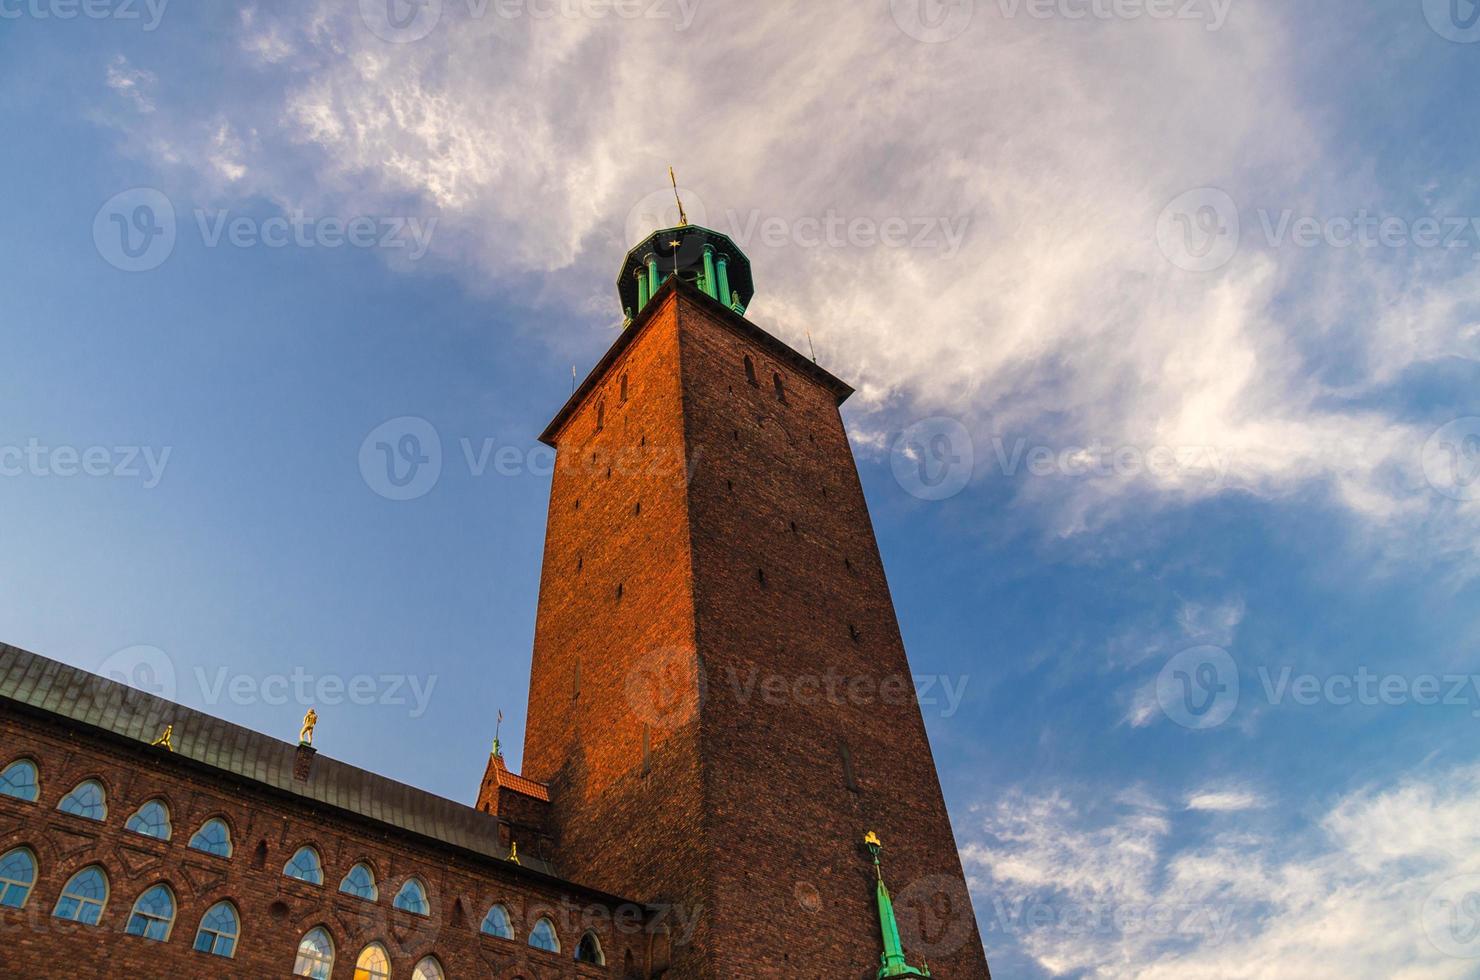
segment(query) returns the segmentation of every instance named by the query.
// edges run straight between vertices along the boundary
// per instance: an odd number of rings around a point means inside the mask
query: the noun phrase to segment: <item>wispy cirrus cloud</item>
[[[1436,772],[1387,789],[1359,791],[1337,801],[1310,831],[1292,840],[1273,824],[1243,820],[1253,798],[1226,793],[1194,795],[1187,818],[1151,799],[1122,797],[1105,803],[1016,794],[980,811],[978,829],[965,831],[962,852],[968,871],[980,876],[974,890],[989,949],[1011,946],[1051,973],[1103,977],[1169,978],[1376,977],[1464,977],[1473,969],[1472,922],[1449,914],[1477,887],[1469,878],[1480,870],[1480,769],[1469,767]],[[1211,820],[1203,829],[1186,823],[1196,816]]]
[[[478,290],[535,283],[539,298],[599,324],[619,318],[607,283],[629,241],[628,216],[661,190],[666,163],[678,163],[693,217],[744,239],[762,286],[752,317],[797,345],[809,330],[826,362],[860,387],[853,424],[862,444],[885,445],[903,421],[938,412],[965,420],[983,461],[993,438],[1028,435],[1053,447],[1203,448],[1217,469],[1175,467],[1018,482],[1017,502],[1042,512],[1047,534],[1075,534],[1149,506],[1174,506],[1233,491],[1273,501],[1314,493],[1355,518],[1388,553],[1475,558],[1480,501],[1436,494],[1424,470],[1424,450],[1442,415],[1415,413],[1378,397],[1410,370],[1443,358],[1476,358],[1478,285],[1443,251],[1301,249],[1259,241],[1263,210],[1381,208],[1411,198],[1404,174],[1386,184],[1348,170],[1347,150],[1324,132],[1319,109],[1299,101],[1297,16],[1282,5],[1250,0],[1216,29],[1175,20],[1065,23],[978,5],[976,21],[955,40],[933,45],[913,39],[885,9],[700,7],[678,32],[674,18],[509,17],[448,3],[431,32],[413,43],[388,43],[349,5],[321,2],[292,12],[251,9],[239,21],[241,58],[264,74],[260,91],[223,93],[209,111],[141,115],[130,125],[130,143],[201,194],[266,197],[286,207],[346,214],[435,211],[440,229],[431,259]],[[1223,267],[1193,273],[1168,258],[1163,209],[1186,190],[1222,187],[1244,212],[1245,244]],[[876,230],[891,219],[914,231],[898,245],[880,244]],[[1435,211],[1460,206],[1460,188],[1429,197]],[[1338,371],[1320,339],[1339,333],[1344,354]],[[866,241],[848,230],[860,221],[874,229]]]

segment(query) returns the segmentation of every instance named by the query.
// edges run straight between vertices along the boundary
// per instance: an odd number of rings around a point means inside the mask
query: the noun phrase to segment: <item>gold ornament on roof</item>
[[[305,745],[312,745],[314,731],[317,723],[318,717],[315,710],[311,707],[307,712],[304,718],[300,733],[300,744]]]
[[[174,752],[174,747],[172,743],[173,725],[167,724],[160,736],[150,744],[152,746],[165,748],[167,751]]]

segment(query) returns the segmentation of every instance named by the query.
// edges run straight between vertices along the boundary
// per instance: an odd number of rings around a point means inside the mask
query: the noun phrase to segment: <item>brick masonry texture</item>
[[[871,864],[859,843],[866,830],[879,832],[908,954],[945,980],[976,980],[989,974],[857,472],[832,389],[798,355],[756,335],[754,328],[688,286],[670,280],[631,329],[637,332],[551,432],[558,451],[541,588],[526,739],[525,775],[552,785],[552,826],[563,872],[591,886],[684,907],[699,918],[690,940],[673,944],[673,974],[684,978],[793,977],[849,980],[874,976],[881,951]]]
[[[461,852],[265,790],[245,780],[228,779],[163,751],[67,727],[52,720],[7,709],[0,714],[0,766],[25,756],[39,763],[40,799],[30,803],[0,795],[0,853],[26,846],[38,857],[39,877],[24,909],[0,911],[0,976],[290,978],[301,936],[316,926],[326,927],[335,942],[334,980],[352,978],[355,957],[366,944],[379,941],[389,950],[394,978],[410,978],[415,964],[428,953],[437,957],[449,978],[617,978],[646,976],[648,911],[527,873],[504,862]],[[99,925],[85,926],[51,916],[63,886],[75,872],[91,864],[102,864],[110,879],[110,896]],[[167,883],[176,895],[177,910],[171,937],[161,944],[123,933],[135,898],[158,882]],[[237,905],[242,931],[234,959],[213,956],[192,949],[202,913],[223,898]],[[100,822],[57,811],[57,803],[77,782],[98,778],[107,788],[108,816]],[[125,829],[126,820],[141,804],[156,797],[166,800],[172,817],[173,838],[163,842]],[[226,859],[188,848],[190,836],[209,818],[222,817],[232,829],[233,855]],[[317,847],[323,859],[324,883],[318,886],[283,877],[283,865],[304,843]],[[374,868],[380,897],[373,903],[337,891],[342,877],[360,860]],[[391,899],[411,875],[424,882],[432,912],[425,917],[393,908]],[[524,940],[542,914],[554,921],[564,952],[557,954],[530,948]],[[506,940],[480,934],[482,918],[496,901],[508,907],[516,939]],[[597,933],[608,961],[605,968],[574,963],[575,946],[588,927]]]

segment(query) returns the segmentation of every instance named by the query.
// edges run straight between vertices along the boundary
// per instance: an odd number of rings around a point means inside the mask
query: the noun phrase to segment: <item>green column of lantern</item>
[[[712,246],[706,245],[704,249],[703,261],[704,275],[703,287],[705,292],[713,298],[722,299],[716,277],[715,254]]]
[[[649,299],[656,294],[662,282],[659,271],[657,255],[650,253],[644,259],[647,269]]]
[[[717,299],[727,306],[731,305],[732,297],[729,283],[728,266],[728,259],[726,255],[720,254],[717,258]]]
[[[636,274],[638,293],[637,311],[640,312],[648,303],[650,296],[648,284],[648,274],[640,269]]]

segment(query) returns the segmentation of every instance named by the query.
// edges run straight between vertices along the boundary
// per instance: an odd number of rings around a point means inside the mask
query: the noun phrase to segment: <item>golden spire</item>
[[[679,193],[676,182],[676,178],[673,167],[670,165],[670,180],[674,190],[676,200],[678,205],[680,221],[678,226],[685,227],[689,224]]]

